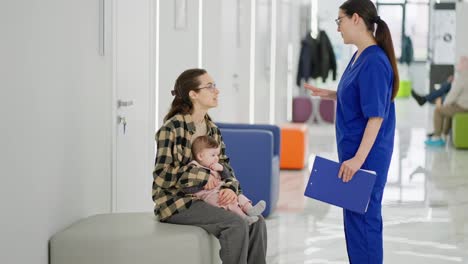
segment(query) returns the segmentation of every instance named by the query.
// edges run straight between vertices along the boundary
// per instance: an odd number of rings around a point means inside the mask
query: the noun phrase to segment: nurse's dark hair
[[[392,96],[392,100],[395,98],[399,88],[399,77],[396,59],[391,34],[387,24],[378,16],[376,6],[369,0],[348,0],[340,6],[341,10],[349,17],[356,13],[362,18],[365,23],[368,30],[373,33],[375,30],[375,37],[377,43],[385,52],[388,58],[393,69],[394,77]],[[375,29],[374,24],[377,24],[377,29]]]
[[[205,69],[198,69],[189,69],[182,72],[176,80],[174,86],[174,88],[171,92],[174,97],[169,111],[163,120],[165,121],[177,114],[191,114],[193,111],[193,104],[189,96],[189,92],[192,91],[199,92],[198,86],[201,84],[198,78],[200,76],[207,73]]]

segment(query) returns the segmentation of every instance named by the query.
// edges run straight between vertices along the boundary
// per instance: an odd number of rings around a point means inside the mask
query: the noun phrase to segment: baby
[[[266,205],[265,201],[261,200],[254,207],[248,198],[242,194],[238,194],[238,200],[225,206],[220,206],[218,202],[220,188],[224,182],[223,180],[230,176],[228,170],[218,163],[219,159],[220,149],[219,145],[215,139],[207,136],[199,136],[192,142],[192,155],[194,159],[191,163],[211,170],[211,174],[210,177],[214,177],[216,187],[209,190],[205,189],[197,191],[194,195],[200,199],[214,206],[220,207],[233,212],[239,215],[246,220],[249,225],[257,221],[259,216],[265,209]]]

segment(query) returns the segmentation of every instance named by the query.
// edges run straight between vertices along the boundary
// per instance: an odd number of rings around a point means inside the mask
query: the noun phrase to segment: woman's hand
[[[219,171],[223,171],[223,166],[221,164],[217,163],[212,163],[214,164],[211,164],[209,168],[212,170]]]
[[[363,161],[357,157],[356,156],[352,158],[343,162],[340,168],[338,175],[339,178],[343,180],[343,182],[348,182],[352,179],[354,175],[361,167],[363,163]]]
[[[336,100],[336,91],[334,91],[326,89],[319,88],[315,86],[305,83],[304,86],[304,88],[311,91],[311,95],[314,96],[318,96],[322,98],[327,99]]]
[[[212,175],[210,174],[207,184],[204,187],[205,190],[210,190],[215,188],[216,186],[216,178]]]
[[[222,189],[219,193],[219,197],[218,201],[219,205],[224,206],[232,203],[236,201],[237,200],[237,196],[235,192],[233,190],[226,188],[227,189]]]

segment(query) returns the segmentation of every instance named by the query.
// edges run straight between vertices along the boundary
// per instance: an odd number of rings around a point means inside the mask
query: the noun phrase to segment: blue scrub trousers
[[[382,209],[381,203],[385,184],[377,186],[377,182],[373,189],[367,211],[365,214],[360,214],[344,209],[343,216],[346,242],[349,260],[351,264],[376,264],[383,263],[383,242],[382,233],[383,229],[381,209]]]

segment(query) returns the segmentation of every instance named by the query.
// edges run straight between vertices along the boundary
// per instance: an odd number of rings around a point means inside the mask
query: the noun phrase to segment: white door
[[[154,142],[155,99],[154,101],[155,65],[154,55],[155,47],[155,34],[156,0],[113,0],[113,14],[113,81],[114,93],[113,100],[115,125],[113,155],[112,208],[114,212],[149,211],[153,210],[153,203],[151,197]]]

